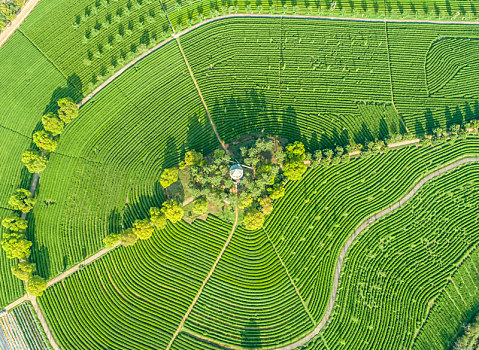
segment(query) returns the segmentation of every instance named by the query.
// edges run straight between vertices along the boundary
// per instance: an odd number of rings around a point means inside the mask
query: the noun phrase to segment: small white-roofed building
[[[244,172],[242,167],[238,164],[235,164],[230,167],[230,176],[233,181],[238,182],[243,178]]]

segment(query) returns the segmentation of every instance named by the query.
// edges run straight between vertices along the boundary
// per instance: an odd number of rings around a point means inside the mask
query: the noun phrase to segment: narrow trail
[[[49,328],[45,318],[37,302],[36,297],[32,297],[30,300],[36,313],[41,325],[50,344],[54,350],[60,350],[60,348],[56,342]]]
[[[19,14],[11,23],[0,35],[0,49],[9,38],[19,27],[30,13],[35,7],[40,0],[29,0],[24,6],[21,10]]]
[[[202,284],[191,304],[178,327],[167,347],[166,350],[170,350],[170,349],[176,338],[181,331],[188,317],[201,294],[208,281],[212,275],[217,265],[221,259],[232,238],[238,222],[238,207],[235,207],[235,220],[231,231],[223,247]]]
[[[298,348],[305,345],[320,333],[320,332],[328,322],[332,312],[336,298],[339,282],[340,275],[344,260],[351,245],[356,238],[365,230],[376,221],[389,214],[406,204],[427,182],[443,174],[463,165],[468,163],[479,162],[479,157],[469,157],[457,160],[431,173],[418,181],[416,185],[403,197],[393,204],[381,211],[366,218],[354,232],[346,242],[343,247],[340,254],[336,265],[332,289],[326,312],[321,320],[313,330],[301,339],[289,345],[277,348],[261,348],[264,350],[272,349],[277,350],[290,350]],[[241,350],[248,350],[241,347],[217,342],[204,336],[191,332],[187,332],[190,336],[215,345],[222,349]],[[410,140],[405,142],[414,141]]]

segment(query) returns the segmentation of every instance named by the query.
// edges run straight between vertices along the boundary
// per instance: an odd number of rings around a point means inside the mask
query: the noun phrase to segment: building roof
[[[230,174],[231,178],[235,181],[238,181],[242,179],[243,175],[243,169],[240,164],[235,164],[230,167]]]

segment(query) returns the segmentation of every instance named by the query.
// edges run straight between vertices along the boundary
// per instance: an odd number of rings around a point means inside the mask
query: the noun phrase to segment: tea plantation
[[[479,59],[478,1],[271,1],[41,0],[0,50],[0,134],[2,138],[0,184],[0,219],[15,217],[14,225],[4,220],[1,231],[0,278],[0,326],[22,314],[15,328],[0,327],[0,349],[46,347],[46,338],[54,349],[449,349],[464,332],[462,326],[475,318],[479,307],[479,209]],[[177,173],[171,188],[164,185],[165,170],[185,169],[187,151],[202,152],[197,165],[207,167],[207,157],[223,153],[236,164],[247,147],[260,138],[283,146],[267,164],[281,164],[267,191],[274,209],[254,231],[242,223],[248,212],[239,201],[222,200],[220,210],[209,197],[204,215],[191,216],[194,200],[184,183],[193,172]],[[60,119],[61,135],[47,133],[44,142],[56,145],[50,152],[39,146],[39,131],[46,129],[44,115],[62,117],[62,97],[80,111],[77,118]],[[285,168],[292,151],[288,147],[304,145],[300,181],[287,177]],[[32,191],[32,211],[19,211],[10,198],[19,187]],[[47,168],[28,172],[23,154],[32,148]],[[11,237],[28,244],[26,257],[7,255]],[[18,279],[18,265],[35,263],[24,282]],[[220,188],[239,198],[247,176],[231,188]],[[184,220],[174,221],[165,211],[174,202]],[[250,198],[254,210],[263,210],[257,198]],[[35,276],[41,292],[29,292]],[[259,166],[244,170],[260,177]]]

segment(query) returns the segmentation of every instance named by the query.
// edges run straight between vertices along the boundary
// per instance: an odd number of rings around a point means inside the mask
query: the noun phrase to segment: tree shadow
[[[60,86],[56,88],[52,94],[50,101],[44,110],[43,114],[50,112],[56,113],[58,109],[57,101],[62,98],[68,97],[73,99],[77,103],[81,102],[82,98],[83,98],[82,91],[83,86],[82,82],[80,78],[77,74],[73,74],[67,78],[67,86],[65,87]]]
[[[251,318],[246,326],[241,332],[241,346],[245,348],[256,349],[260,349],[262,346],[261,342],[260,331],[256,322],[253,318]]]

